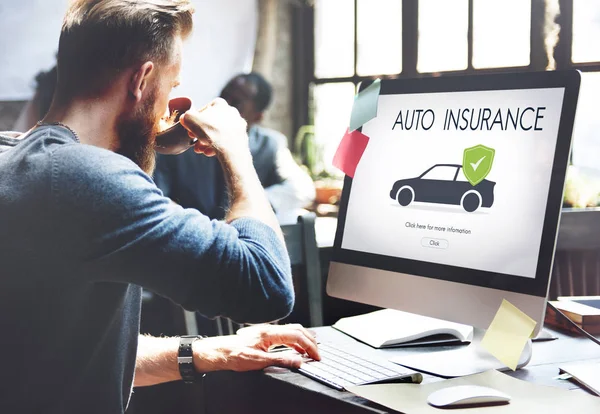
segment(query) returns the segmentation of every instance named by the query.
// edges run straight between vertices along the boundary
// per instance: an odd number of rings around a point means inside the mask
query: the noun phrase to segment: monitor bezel
[[[417,276],[543,297],[547,297],[562,206],[565,177],[571,149],[572,134],[581,77],[578,70],[564,71],[530,72],[406,79],[385,79],[381,81],[380,95],[452,92],[491,91],[521,89],[564,88],[564,93],[546,208],[535,278],[526,277],[422,261],[375,254],[341,248],[348,204],[353,179],[346,175],[340,202],[336,234],[332,254],[332,261],[390,271]]]

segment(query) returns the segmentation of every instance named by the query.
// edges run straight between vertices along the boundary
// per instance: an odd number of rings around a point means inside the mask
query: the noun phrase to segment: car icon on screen
[[[419,176],[414,178],[402,179],[395,182],[390,192],[390,197],[395,200],[402,206],[407,206],[414,202],[420,202],[453,205],[460,205],[466,212],[473,212],[482,207],[490,208],[494,201],[494,188],[496,183],[485,179],[473,186],[464,175],[462,165],[454,164],[436,164],[428,169]]]

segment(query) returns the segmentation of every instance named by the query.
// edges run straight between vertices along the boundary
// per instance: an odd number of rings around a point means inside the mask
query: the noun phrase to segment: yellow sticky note
[[[482,340],[481,346],[496,358],[512,370],[516,370],[521,354],[536,325],[536,321],[531,318],[509,302],[504,298],[500,307]]]

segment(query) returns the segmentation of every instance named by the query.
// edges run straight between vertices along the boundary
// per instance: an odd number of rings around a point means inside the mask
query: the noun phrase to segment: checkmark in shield
[[[495,152],[495,150],[480,144],[473,147],[467,148],[464,150],[463,159],[463,172],[468,181],[474,186],[478,184],[486,178],[490,172],[492,168]]]

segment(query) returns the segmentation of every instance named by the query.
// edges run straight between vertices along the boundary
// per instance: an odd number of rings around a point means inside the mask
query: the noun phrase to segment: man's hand
[[[234,107],[229,106],[225,100],[217,98],[203,108],[197,111],[189,111],[182,115],[180,119],[181,124],[187,129],[190,136],[198,138],[197,142],[194,149],[196,153],[202,153],[208,156],[221,155],[231,155],[232,152],[238,152],[249,153],[247,130],[247,124]]]
[[[235,108],[229,105],[221,98],[217,98],[200,110],[190,110],[183,114],[180,119],[181,124],[187,129],[190,136],[198,138],[195,148],[196,153],[202,153],[208,156],[217,156],[223,168],[228,189],[231,195],[231,203],[229,211],[225,218],[228,223],[240,217],[251,217],[262,221],[273,229],[281,241],[283,241],[281,230],[254,168],[249,147],[246,122]]]
[[[260,325],[243,328],[235,335],[207,338],[193,343],[195,367],[198,372],[207,372],[221,370],[243,371],[258,370],[274,365],[293,368],[298,368],[302,362],[302,354],[316,360],[320,360],[315,336],[298,324],[290,325]],[[269,352],[269,349],[278,345],[285,345],[297,351],[300,355],[290,352]]]

